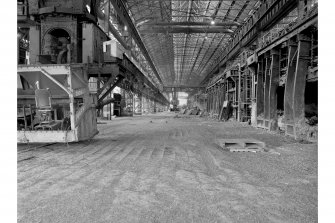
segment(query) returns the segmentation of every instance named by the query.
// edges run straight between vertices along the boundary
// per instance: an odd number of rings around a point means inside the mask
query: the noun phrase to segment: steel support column
[[[238,67],[239,67],[238,70],[238,87],[236,87],[236,91],[238,92],[238,105],[237,110],[238,108],[237,113],[237,121],[241,122],[241,95],[242,91],[241,86],[241,66],[239,62]]]
[[[301,138],[299,131],[299,127],[298,123],[302,121],[305,117],[305,95],[306,79],[306,75],[308,72],[308,65],[310,61],[309,53],[311,45],[310,38],[303,34],[298,34],[298,44],[297,63],[295,72],[294,87],[293,94],[294,98],[293,103],[293,111],[295,126],[295,138]]]
[[[279,84],[279,78],[280,74],[279,67],[279,52],[276,50],[271,50],[271,69],[270,78],[269,99],[269,119],[270,117],[269,129],[273,131],[277,130],[278,126],[277,113],[277,88]]]
[[[284,120],[286,127],[286,134],[289,135],[294,136],[294,125],[293,102],[294,96],[293,98],[294,86],[295,75],[297,60],[297,43],[292,40],[288,40],[288,67],[286,73],[286,80],[284,98],[284,114],[285,120]]]
[[[134,107],[133,110],[134,114],[138,115],[142,115],[142,94],[134,94],[134,104],[133,102]]]
[[[269,99],[270,84],[271,60],[270,62],[271,58],[269,55],[266,55],[265,60],[265,76],[264,99],[264,127],[268,129],[269,128],[270,112],[269,108],[270,108],[269,104],[270,98]]]
[[[251,100],[251,123],[253,126],[257,126],[257,85],[258,87],[256,78],[258,72],[257,70],[257,66],[249,66],[248,68],[250,72],[252,78],[251,83],[252,83]]]

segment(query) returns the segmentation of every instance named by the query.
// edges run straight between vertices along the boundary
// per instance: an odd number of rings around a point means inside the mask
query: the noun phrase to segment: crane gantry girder
[[[123,1],[119,0],[109,0],[112,4],[115,10],[117,11],[118,15],[119,16],[126,21],[126,22],[129,27],[128,27],[133,35],[134,38],[141,50],[144,56],[147,60],[151,67],[155,75],[161,84],[162,84],[162,80],[158,73],[158,72],[155,65],[154,64],[151,57],[148,52],[144,44],[143,43],[141,38],[131,18]]]
[[[203,81],[200,83],[204,85],[218,68],[223,65],[230,59],[237,55],[241,48],[246,46],[256,39],[262,30],[268,29],[275,24],[297,6],[298,1],[294,0],[274,0],[269,4],[262,4],[259,9],[256,11],[254,16],[249,18],[246,22],[230,41],[225,49],[207,68]]]
[[[195,90],[205,90],[205,87],[201,86],[185,86],[177,85],[175,86],[164,86],[163,88],[163,92],[170,92],[168,93],[175,92],[191,92]]]
[[[133,16],[137,27],[140,34],[146,39],[145,44],[148,45],[148,50],[159,70],[165,73],[160,73],[163,80],[168,80],[167,76],[173,72],[165,72],[163,67],[167,64],[173,65],[175,78],[174,79],[173,85],[197,85],[204,78],[202,70],[207,66],[207,62],[216,59],[212,56],[214,51],[217,57],[218,53],[223,51],[220,46],[228,41],[233,33],[237,30],[247,17],[252,16],[247,13],[254,9],[255,5],[258,1],[254,0],[216,1],[203,1],[189,0],[171,1],[127,0],[127,5]],[[161,36],[165,36],[172,39],[171,43],[162,44],[158,47],[154,42],[160,43]],[[174,56],[163,57],[168,50],[174,50]],[[192,75],[199,72],[199,75]],[[239,19],[234,20],[235,16]],[[170,84],[165,82],[163,85]],[[224,16],[229,13],[229,16]],[[219,47],[219,50],[215,51]]]

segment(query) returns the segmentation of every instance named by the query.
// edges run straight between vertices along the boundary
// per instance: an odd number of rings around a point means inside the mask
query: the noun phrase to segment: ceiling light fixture
[[[88,5],[86,5],[86,8],[89,13],[91,12],[91,7]]]
[[[214,25],[215,23],[215,21],[213,19],[211,22],[211,25]]]

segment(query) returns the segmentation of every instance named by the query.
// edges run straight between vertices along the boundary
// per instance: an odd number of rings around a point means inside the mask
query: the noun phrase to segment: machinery
[[[101,18],[105,18],[108,24],[109,17],[103,14],[101,7],[101,1],[89,0],[46,0],[42,1],[36,0],[20,0],[18,4],[18,40],[17,101],[18,108],[17,119],[17,139],[19,143],[36,142],[72,142],[89,139],[98,133],[97,126],[97,109],[102,110],[105,105],[116,102],[120,105],[120,100],[116,101],[111,95],[113,89],[117,86],[140,98],[135,101],[141,101],[143,95],[164,105],[167,101],[160,92],[146,77],[133,59],[129,51],[119,44],[127,37],[119,36],[115,39],[110,33],[110,26],[102,26]],[[90,79],[95,79],[96,89],[92,91]],[[138,109],[130,109],[140,114],[141,104],[137,103]],[[119,107],[117,112],[122,113]]]

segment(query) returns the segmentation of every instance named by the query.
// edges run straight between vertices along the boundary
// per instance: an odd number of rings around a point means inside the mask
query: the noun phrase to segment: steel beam
[[[270,4],[262,4],[258,10],[253,17],[250,17],[248,21],[243,25],[235,35],[233,39],[227,44],[227,47],[220,57],[217,58],[213,65],[211,70],[207,74],[202,82],[202,84],[206,82],[213,71],[218,66],[222,65],[230,59],[239,53],[240,49],[246,46],[256,39],[260,31],[267,29],[269,29],[277,22],[286,15],[293,9],[297,6],[297,0],[275,0]]]
[[[170,26],[186,26],[190,27],[194,26],[211,27],[219,27],[236,26],[240,26],[241,24],[237,22],[232,21],[228,21],[226,22],[220,22],[213,24],[215,25],[210,24],[210,22],[147,22],[140,25],[139,27],[146,26],[159,26],[163,27]]]
[[[109,94],[110,94],[111,91],[123,80],[123,77],[121,76],[119,76],[118,80],[101,96],[98,100],[98,104],[101,104],[104,98]]]
[[[165,86],[164,88],[163,86],[163,91],[166,92],[191,92],[195,90],[199,90],[203,89],[204,91],[205,87],[197,86]]]
[[[96,108],[98,109],[102,109],[105,105],[112,103],[116,102],[115,101],[115,99],[113,98],[109,98],[107,99],[102,101],[98,104]]]
[[[107,88],[115,81],[117,77],[116,75],[112,75],[109,79],[104,85],[103,87],[98,89],[97,92],[98,97],[106,88]]]
[[[259,56],[263,54],[269,50],[292,38],[294,36],[306,29],[312,25],[317,23],[318,19],[317,14],[315,14],[303,21],[305,22],[298,24],[295,28],[279,38],[280,39],[276,40],[271,44],[263,48],[259,49],[256,50],[257,56]]]
[[[170,27],[161,27],[153,26],[151,27],[143,28],[143,27],[139,29],[141,33],[145,34],[158,33],[188,33],[186,34],[195,33],[220,33],[231,34],[234,32],[230,29],[228,29],[220,27],[185,27],[178,27],[174,26]]]
[[[165,85],[167,86],[163,86],[163,88],[204,88],[204,86],[194,86],[180,85]]]

